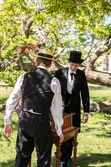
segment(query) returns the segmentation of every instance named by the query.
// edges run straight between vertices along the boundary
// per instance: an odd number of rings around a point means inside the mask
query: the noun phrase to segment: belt
[[[23,111],[31,113],[37,115],[43,115],[43,113],[34,112],[33,109],[27,110],[29,109],[23,108]]]

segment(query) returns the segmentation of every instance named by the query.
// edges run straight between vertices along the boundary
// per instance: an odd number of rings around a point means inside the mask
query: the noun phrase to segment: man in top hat
[[[83,115],[82,122],[85,123],[88,121],[89,105],[89,94],[87,82],[85,75],[85,73],[78,68],[79,66],[83,61],[83,59],[81,59],[82,53],[78,51],[71,51],[70,54],[70,56],[68,60],[69,64],[68,67],[62,68],[56,71],[55,74],[55,78],[56,76],[59,80],[61,84],[61,91],[62,97],[64,104],[64,112],[67,113],[75,113],[75,115],[73,117],[73,126],[78,127],[80,127],[81,119],[80,108],[81,102],[81,98],[82,100],[84,113]],[[73,145],[72,147],[73,138],[68,140],[67,141],[62,143],[61,148],[61,167],[67,167],[68,165],[69,164],[73,166],[73,163],[71,159],[72,151]]]
[[[49,115],[51,113],[53,118],[55,122],[56,128],[57,133],[60,138],[60,142],[62,142],[64,137],[62,131],[61,127],[63,123],[62,112],[62,103],[61,88],[59,80],[54,77],[52,80],[52,76],[47,71],[50,66],[53,59],[53,55],[51,51],[47,50],[40,50],[38,54],[37,56],[36,54],[36,63],[37,67],[36,70],[26,73],[20,76],[17,81],[15,85],[14,89],[6,103],[6,114],[4,118],[4,123],[5,125],[4,130],[4,134],[6,137],[10,137],[12,132],[12,115],[15,108],[20,98],[22,97],[22,105],[21,107],[22,109],[19,115],[18,128],[18,132],[16,144],[16,153],[17,151],[15,162],[15,167],[27,167],[28,164],[31,157],[31,155],[34,149],[34,147],[36,148],[37,158],[38,156],[37,165],[39,167],[50,167],[51,155],[52,146],[53,140],[53,133],[52,133],[50,124]]]

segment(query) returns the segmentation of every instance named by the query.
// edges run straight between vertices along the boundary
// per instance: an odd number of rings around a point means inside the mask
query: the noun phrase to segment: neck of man
[[[47,71],[49,67],[47,66],[46,66],[42,61],[39,66],[41,66],[47,69]]]

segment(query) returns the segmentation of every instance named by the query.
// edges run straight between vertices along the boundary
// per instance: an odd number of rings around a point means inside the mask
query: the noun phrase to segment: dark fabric
[[[22,86],[22,109],[21,113],[19,115],[18,128],[18,132],[16,144],[16,149],[17,153],[15,161],[15,167],[27,167],[29,161],[32,153],[34,149],[34,147],[36,148],[37,158],[37,166],[40,167],[50,167],[51,156],[51,152],[53,139],[53,134],[51,130],[49,117],[51,102],[52,102],[53,94],[50,87],[52,76],[44,69],[37,68],[37,70],[30,72],[25,74]],[[30,113],[26,111],[30,109],[34,109],[32,110],[37,113],[42,113],[42,115]],[[24,107],[25,111],[23,111]]]
[[[79,63],[79,64],[83,62],[83,59],[81,59],[82,53],[78,51],[71,51],[70,53],[70,57],[68,58],[69,62],[78,63]]]
[[[66,141],[61,144],[61,154],[62,152],[60,160],[62,162],[68,162],[66,161],[70,160],[72,154],[73,144],[72,146],[73,138],[72,138]]]
[[[21,92],[22,90],[22,108],[24,108],[28,110],[33,109],[34,112],[42,112],[44,114],[49,114],[50,112],[50,108],[53,96],[53,92],[51,90],[50,85],[52,77],[45,69],[36,68],[38,69],[36,70],[25,74],[23,82]]]
[[[70,113],[70,103],[71,93],[70,95],[67,91],[66,96],[66,97],[64,105],[64,113]]]
[[[62,68],[55,72],[55,78],[56,76],[59,80],[61,84],[61,90],[63,101],[65,104],[70,98],[70,102],[69,106],[64,108],[64,111],[67,113],[75,113],[75,115],[73,117],[73,126],[76,127],[80,127],[81,123],[81,111],[80,113],[81,105],[81,98],[82,100],[84,112],[89,112],[89,104],[90,106],[89,99],[89,92],[87,82],[85,75],[85,73],[79,69],[76,72],[75,80],[73,90],[71,95],[68,94],[67,89],[67,84],[68,72],[68,68],[66,67],[67,68]],[[65,161],[66,162],[68,158],[71,158],[73,145],[72,144],[73,139],[70,139],[63,143],[62,142],[61,149],[61,153],[62,153],[61,157],[61,161]]]
[[[70,73],[71,77],[71,81],[72,80],[76,77],[76,74],[72,73]]]
[[[65,162],[61,162],[60,165],[60,167],[68,167],[67,163]]]
[[[15,167],[27,167],[29,161],[32,153],[35,145],[36,149],[38,159],[37,163],[38,167],[50,167],[51,155],[52,144],[53,138],[53,134],[50,127],[50,123],[48,115],[44,115],[40,116],[30,113],[26,112],[22,112],[19,116],[18,130],[18,134],[17,138],[16,147],[17,154],[15,162]]]
[[[75,79],[74,86],[71,97],[70,110],[69,112],[71,113],[75,113],[75,115],[73,117],[73,126],[78,127],[80,127],[80,121],[81,123],[80,114],[81,103],[80,99],[82,99],[83,106],[84,110],[84,112],[89,112],[89,94],[87,82],[85,75],[86,74],[82,71],[78,69],[76,72],[76,77]],[[55,78],[56,76],[59,80],[61,84],[61,89],[62,97],[64,102],[64,104],[66,99],[67,93],[67,84],[68,72],[68,68],[66,67],[67,68],[62,68],[55,72]]]

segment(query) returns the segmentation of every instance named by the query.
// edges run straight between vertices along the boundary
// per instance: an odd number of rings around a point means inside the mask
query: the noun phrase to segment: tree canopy
[[[34,59],[33,57],[34,53],[34,47],[31,46],[37,46],[36,49],[40,49],[40,46],[47,48],[53,48],[55,57],[57,61],[54,65],[58,68],[63,65],[67,65],[66,57],[69,56],[69,51],[73,49],[74,50],[80,50],[83,54],[83,58],[86,60],[83,65],[83,69],[86,74],[88,82],[102,85],[111,86],[110,78],[110,74],[95,71],[94,64],[97,59],[105,53],[110,54],[111,43],[110,39],[111,27],[111,9],[111,2],[108,0],[10,0],[10,4],[8,0],[3,0],[0,5],[0,68],[2,80],[5,77],[5,81],[11,84],[15,82],[18,76],[25,71],[32,70],[35,68]],[[104,74],[105,79],[102,78]],[[25,47],[25,52],[23,51]],[[55,68],[50,70],[55,70]],[[30,49],[28,48],[33,47]]]

